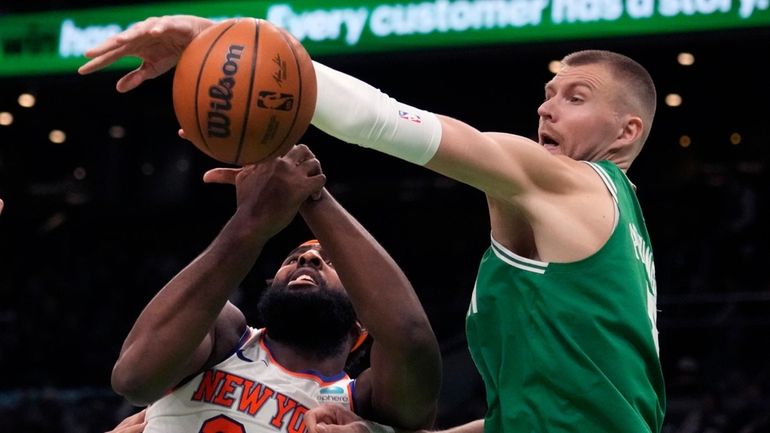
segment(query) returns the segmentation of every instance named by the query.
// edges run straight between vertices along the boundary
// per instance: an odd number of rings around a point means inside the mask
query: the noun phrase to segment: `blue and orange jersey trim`
[[[282,371],[291,376],[312,380],[323,386],[327,386],[332,385],[341,380],[346,379],[350,379],[346,372],[342,371],[333,376],[326,376],[315,370],[293,371],[288,369],[282,365],[274,358],[270,349],[265,340],[265,334],[264,332],[260,335],[259,344],[265,350],[272,363],[282,370]]]

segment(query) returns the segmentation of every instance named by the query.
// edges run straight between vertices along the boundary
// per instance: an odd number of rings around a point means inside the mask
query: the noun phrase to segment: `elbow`
[[[142,378],[135,368],[126,368],[119,362],[114,366],[111,377],[111,386],[114,392],[122,396],[132,404],[139,406],[145,406],[152,403],[162,396],[162,393],[155,392],[148,386],[149,380]]]
[[[417,354],[423,354],[423,356],[431,356],[432,353],[436,358],[440,357],[437,339],[426,317],[423,319],[416,319],[410,323],[406,323],[402,330],[394,335],[398,335],[398,339],[395,343],[405,348],[411,352]]]
[[[399,339],[395,344],[399,345],[402,355],[402,359],[405,364],[415,366],[418,370],[426,373],[422,378],[425,393],[432,389],[434,389],[437,396],[440,388],[442,363],[439,344],[433,331],[429,324],[424,326],[416,326],[402,332]]]

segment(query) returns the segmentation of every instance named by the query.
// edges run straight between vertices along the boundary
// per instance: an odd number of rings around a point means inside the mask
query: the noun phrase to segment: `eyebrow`
[[[589,90],[593,90],[596,88],[589,81],[585,80],[578,80],[580,81],[569,82],[561,86],[561,91],[568,91],[583,87]],[[544,89],[546,91],[553,90],[556,85],[551,80],[545,84]]]
[[[314,245],[310,245],[308,246],[301,246],[296,248],[289,253],[286,257],[283,262],[295,256],[303,253],[307,251],[312,249],[316,251],[321,257],[325,261],[329,259],[328,255],[324,252],[323,248],[314,248]]]

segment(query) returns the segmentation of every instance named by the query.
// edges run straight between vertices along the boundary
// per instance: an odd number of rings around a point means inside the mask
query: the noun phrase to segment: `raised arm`
[[[476,188],[492,196],[506,200],[518,195],[537,190],[559,191],[575,185],[575,180],[564,167],[572,163],[568,158],[554,156],[536,142],[518,135],[499,133],[485,133],[457,119],[439,115],[400,102],[361,80],[315,62],[315,67],[318,83],[318,98],[312,123],[321,130],[344,141],[370,148],[428,168]]]
[[[364,82],[315,61],[315,68],[318,84],[318,100],[312,124],[329,134],[344,141],[371,148],[426,167],[504,200],[528,191],[540,188],[558,192],[574,185],[575,181],[564,168],[569,163],[568,158],[558,158],[551,155],[539,144],[525,137],[509,134],[484,133],[458,120],[439,115],[402,103]],[[79,68],[80,74],[87,74],[106,67],[122,57],[135,56],[144,60],[140,67],[122,77],[117,84],[117,89],[122,92],[131,90],[147,79],[154,78],[172,68],[185,48],[198,33],[214,23],[209,20],[187,14],[147,18],[85,53],[91,60]]]
[[[162,396],[166,390],[179,383],[183,378],[219,361],[235,346],[246,328],[242,313],[227,300],[250,270],[267,240],[282,229],[293,219],[301,203],[322,187],[325,179],[316,160],[305,146],[296,146],[282,158],[238,169],[216,169],[205,174],[204,181],[236,184],[237,210],[207,249],[167,283],[143,310],[126,339],[112,373],[112,387],[135,404],[148,404]]]
[[[300,211],[305,220],[330,256],[361,320],[374,340],[370,355],[371,367],[359,376],[356,387],[356,402],[360,413],[368,418],[410,429],[430,427],[434,420],[441,378],[441,364],[438,344],[427,317],[409,281],[394,261],[383,248],[325,189],[319,200],[307,202]]]

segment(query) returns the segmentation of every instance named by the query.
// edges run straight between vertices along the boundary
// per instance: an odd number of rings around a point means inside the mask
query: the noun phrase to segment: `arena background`
[[[660,99],[657,118],[646,148],[629,172],[645,210],[658,269],[660,344],[669,400],[664,432],[770,432],[770,364],[766,354],[770,337],[770,294],[768,232],[770,82],[767,76],[770,28],[509,45],[318,58],[326,64],[364,79],[404,102],[462,119],[481,129],[534,134],[549,61],[578,48],[609,48],[629,55],[647,66],[657,83]],[[0,431],[89,433],[104,431],[135,410],[109,389],[109,376],[123,339],[143,306],[164,283],[208,244],[235,207],[230,187],[201,184],[201,173],[217,165],[179,137],[171,103],[170,73],[121,96],[113,88],[122,71],[82,77],[75,74],[0,78],[0,111],[14,112],[14,124],[0,127],[0,195],[6,202],[0,225]],[[407,163],[332,139],[311,127],[304,139],[321,159],[331,191],[384,244],[410,277],[434,325],[444,356],[445,378],[437,427],[451,426],[483,415],[483,387],[468,355],[463,322],[478,262],[490,239],[484,196],[475,190]],[[235,299],[250,316],[260,290],[286,252],[310,235],[299,219],[268,245]],[[96,5],[90,0],[17,2],[3,1],[0,14]],[[19,108],[16,98],[25,91],[35,95],[38,103],[30,109]],[[683,96],[681,107],[667,107],[662,99],[672,91]],[[686,68],[675,61],[681,51],[695,54],[695,64]],[[65,143],[50,143],[51,129],[66,131]],[[99,5],[129,3],[112,0]]]

